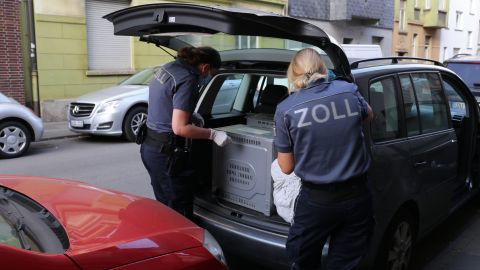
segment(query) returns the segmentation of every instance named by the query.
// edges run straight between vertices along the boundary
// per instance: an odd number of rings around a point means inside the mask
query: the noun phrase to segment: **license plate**
[[[70,123],[72,127],[76,127],[80,128],[84,126],[84,125],[83,121],[75,120],[71,120]]]
[[[465,110],[465,103],[461,102],[453,102],[452,104],[452,108],[454,109],[458,109]]]

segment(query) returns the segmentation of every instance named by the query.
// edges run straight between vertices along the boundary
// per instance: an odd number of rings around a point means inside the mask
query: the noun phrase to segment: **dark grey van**
[[[124,9],[105,16],[114,24],[115,34],[135,36],[156,44],[174,49],[186,44],[211,45],[222,51],[223,68],[202,91],[196,109],[205,119],[206,127],[215,128],[247,123],[249,118],[262,113],[265,124],[272,120],[278,95],[272,95],[269,89],[285,89],[288,64],[295,51],[287,48],[317,47],[338,80],[355,81],[371,105],[375,115],[373,122],[364,128],[374,162],[369,173],[371,188],[374,194],[376,226],[369,257],[365,259],[365,269],[408,269],[414,244],[471,197],[478,190],[479,168],[477,144],[479,109],[473,96],[463,81],[455,74],[438,63],[428,64],[397,64],[402,58],[377,59],[376,64],[366,61],[350,65],[341,48],[324,31],[313,25],[290,17],[236,8],[224,8],[182,4],[153,4]],[[199,141],[194,142],[193,151],[199,177],[195,206],[195,213],[198,223],[210,231],[220,243],[228,258],[245,258],[274,269],[288,269],[284,247],[290,225],[273,212],[263,212],[248,207],[252,202],[246,197],[237,203],[220,196],[212,186],[213,165],[213,147],[210,141]],[[218,92],[235,80],[235,92],[217,99]],[[263,183],[249,183],[251,188],[268,199],[268,192],[259,188]],[[260,45],[264,49],[227,50],[238,49],[246,43]],[[254,166],[269,171],[270,160]],[[217,111],[211,111],[218,102],[228,105]],[[178,35],[179,32],[196,33],[188,36]],[[328,243],[322,251],[328,253]]]

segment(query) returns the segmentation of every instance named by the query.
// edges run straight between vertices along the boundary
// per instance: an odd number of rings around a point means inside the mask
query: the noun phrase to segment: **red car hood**
[[[83,269],[105,269],[185,249],[202,246],[203,230],[185,218],[158,202],[153,200],[123,193],[98,188],[79,182],[39,177],[31,177],[2,175],[0,179],[0,185],[17,191],[33,199],[49,210],[56,217],[66,230],[69,239],[70,247],[66,250],[66,254],[76,261]]]

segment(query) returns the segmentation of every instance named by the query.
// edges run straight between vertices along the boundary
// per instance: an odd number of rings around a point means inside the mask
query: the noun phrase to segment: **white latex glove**
[[[210,129],[210,140],[213,140],[218,146],[222,147],[226,145],[231,142],[231,138],[225,133],[227,132]]]

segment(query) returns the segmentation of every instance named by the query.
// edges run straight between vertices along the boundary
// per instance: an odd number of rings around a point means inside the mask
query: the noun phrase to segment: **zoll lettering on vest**
[[[357,116],[359,112],[352,112],[350,105],[347,99],[343,99],[344,103],[341,105],[345,107],[346,114],[339,114],[338,112],[336,103],[332,101],[328,106],[324,104],[320,104],[316,105],[311,108],[306,107],[306,108],[299,109],[294,111],[294,114],[301,114],[299,121],[297,125],[298,128],[304,127],[312,125],[312,121],[306,121],[308,115],[311,114],[311,118],[312,118],[314,122],[322,124],[327,122],[331,119],[335,120],[344,119],[342,118]]]

